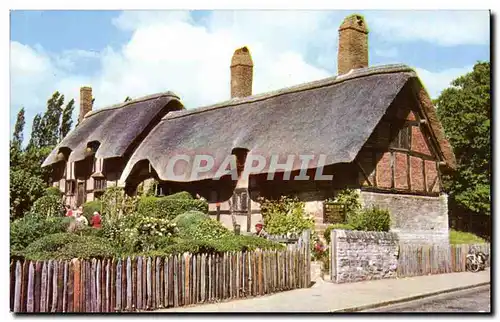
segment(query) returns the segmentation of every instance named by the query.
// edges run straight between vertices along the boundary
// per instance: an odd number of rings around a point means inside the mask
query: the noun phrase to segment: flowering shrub
[[[324,244],[320,241],[318,240],[313,244],[312,245],[312,250],[311,254],[312,260],[317,261],[319,261],[323,263],[322,269],[323,273],[327,273],[329,270],[329,248]]]
[[[175,236],[178,231],[176,224],[167,219],[148,216],[135,213],[113,221],[104,220],[103,230],[106,238],[121,246],[123,252],[133,253],[153,250],[157,248],[159,244],[165,243],[164,239]]]
[[[263,198],[259,198],[259,202],[261,203],[261,211],[264,221],[265,229],[269,234],[276,235],[285,235],[291,233],[299,234],[308,229],[313,229],[314,225],[314,219],[305,214],[304,203],[295,198],[291,198],[283,195],[279,200],[268,200]]]
[[[136,211],[139,198],[136,196],[130,196],[126,195],[123,188],[119,187],[108,187],[104,193],[101,198],[102,206],[102,214],[112,220],[116,220],[123,215],[133,214]]]

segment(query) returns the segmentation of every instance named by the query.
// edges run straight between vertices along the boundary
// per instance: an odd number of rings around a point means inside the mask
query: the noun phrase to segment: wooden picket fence
[[[18,261],[10,263],[10,309],[14,312],[112,312],[149,310],[257,296],[292,289],[308,287],[310,283],[310,253],[308,247],[295,247],[280,251],[231,252],[218,255],[212,254],[187,254],[153,258],[143,257],[121,259],[55,261]]]
[[[400,246],[397,273],[399,277],[406,277],[415,276],[456,272],[466,272],[466,256],[471,248],[481,251],[486,254],[490,254],[490,244],[458,245],[440,246],[436,245],[420,246],[408,244],[401,244]],[[488,267],[490,263],[490,258],[487,263]]]

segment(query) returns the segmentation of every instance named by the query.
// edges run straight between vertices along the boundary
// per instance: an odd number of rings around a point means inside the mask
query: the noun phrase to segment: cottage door
[[[78,182],[77,191],[77,206],[81,206],[85,201],[85,182]]]

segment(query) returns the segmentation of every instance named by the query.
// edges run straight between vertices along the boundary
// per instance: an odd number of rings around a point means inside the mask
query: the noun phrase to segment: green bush
[[[208,204],[206,201],[194,199],[186,199],[172,198],[172,196],[160,197],[152,197],[147,197],[139,198],[137,210],[141,215],[170,219],[174,219],[175,217],[188,211],[195,210],[200,211],[204,213],[208,213]]]
[[[449,240],[450,244],[477,244],[486,243],[486,241],[482,238],[472,233],[457,231],[456,231],[452,229],[449,232]]]
[[[194,254],[203,253],[211,254],[215,253],[232,252],[240,252],[252,251],[257,249],[270,250],[276,249],[278,250],[285,249],[283,245],[266,239],[253,236],[234,235],[230,234],[216,239],[187,239],[175,238],[171,244],[154,253],[159,254],[181,254],[187,252]]]
[[[229,230],[221,223],[215,220],[209,218],[205,218],[207,219],[195,223],[192,225],[180,228],[179,229],[179,236],[180,236],[186,239],[201,240],[211,240],[220,238],[229,235],[234,234]]]
[[[99,200],[93,200],[95,201],[90,201],[83,204],[83,215],[86,217],[90,224],[92,216],[95,211],[102,213],[103,203]]]
[[[385,209],[381,209],[377,207],[372,207],[370,208],[365,208],[355,213],[348,217],[348,224],[352,226],[355,230],[366,231],[389,231],[391,222],[390,217],[389,211]]]
[[[43,196],[35,201],[30,211],[30,213],[42,216],[51,217],[56,217],[64,215],[64,206],[60,197],[56,195],[52,194]]]
[[[48,187],[45,191],[45,195],[49,196],[52,195],[57,196],[61,198],[62,198],[63,194],[60,190],[59,188],[55,187]]]
[[[126,195],[123,188],[114,186],[106,189],[100,199],[102,203],[102,215],[103,215],[113,220],[123,215],[133,214],[137,209],[137,205],[139,198],[136,196],[130,196]]]
[[[180,230],[187,228],[188,228],[210,218],[208,215],[202,212],[198,211],[189,211],[175,217],[172,222],[175,223]]]
[[[334,201],[338,204],[342,205],[345,212],[347,219],[351,214],[355,214],[361,210],[361,204],[359,200],[359,194],[356,190],[350,189],[344,189],[338,193]]]
[[[113,257],[116,252],[112,245],[106,240],[102,238],[90,236],[81,236],[76,234],[66,233],[56,233],[40,238],[26,247],[21,253],[26,259],[33,260],[45,260],[52,259],[69,260],[75,258],[87,259],[90,258],[106,258]]]
[[[10,219],[16,219],[22,217],[31,209],[35,201],[44,195],[46,185],[42,178],[33,175],[28,170],[20,169],[18,170],[10,171]]]
[[[72,218],[58,217],[47,217],[36,215],[28,215],[24,217],[11,222],[10,227],[10,246],[12,251],[22,250],[31,243],[44,236],[56,233],[65,232]]]
[[[305,214],[304,203],[299,201],[297,198],[292,198],[284,196],[277,200],[268,200],[263,198],[259,198],[259,202],[261,203],[261,211],[264,221],[266,231],[273,235],[281,235],[291,233],[299,234],[305,230],[314,228],[314,220]]]
[[[95,233],[100,236],[103,236],[113,243],[119,246],[123,252],[136,253],[157,249],[163,241],[161,240],[165,237],[172,237],[176,236],[178,230],[175,224],[167,219],[141,215],[136,213],[127,215],[111,221],[106,218],[103,220],[102,232]]]
[[[173,194],[164,197],[162,198],[171,199],[177,199],[192,200],[194,199],[190,193],[185,191],[184,191]]]
[[[355,229],[352,225],[346,224],[334,224],[327,226],[323,234],[324,237],[328,244],[331,240],[330,239],[331,231],[335,229],[350,230],[355,230]]]

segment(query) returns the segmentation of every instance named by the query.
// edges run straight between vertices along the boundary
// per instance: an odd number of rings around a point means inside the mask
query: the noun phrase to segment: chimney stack
[[[90,87],[85,86],[80,88],[80,111],[78,121],[80,124],[86,114],[92,110],[92,104],[93,106],[92,99],[92,88]]]
[[[338,75],[346,74],[353,69],[368,67],[368,29],[363,17],[358,14],[354,14],[345,18],[339,29],[338,61]]]
[[[253,69],[253,62],[249,51],[247,47],[243,47],[236,50],[233,55],[230,68],[231,70],[231,98],[244,97],[252,95]]]

